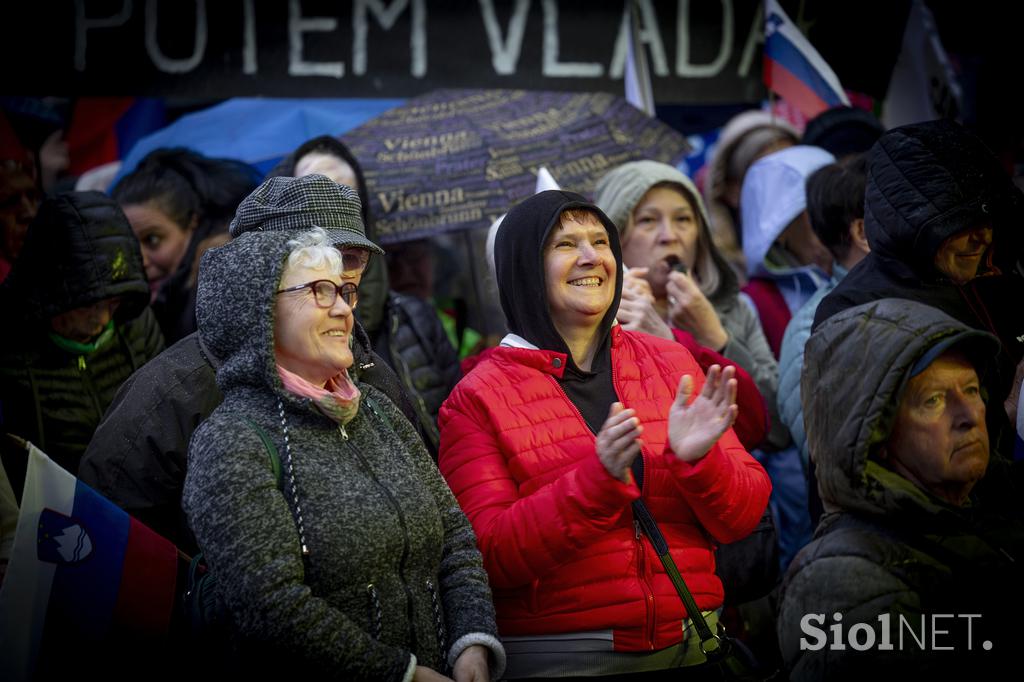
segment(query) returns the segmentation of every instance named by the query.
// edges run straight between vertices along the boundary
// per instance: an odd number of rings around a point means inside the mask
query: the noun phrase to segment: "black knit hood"
[[[14,312],[17,317],[30,325],[45,324],[55,315],[112,297],[119,297],[121,301],[114,318],[120,321],[136,318],[147,306],[150,296],[139,245],[124,214],[116,202],[100,192],[70,192],[44,202],[29,228],[23,248],[3,286],[4,309]]]
[[[891,434],[897,410],[912,367],[933,347],[958,335],[957,347],[967,351],[978,368],[983,385],[992,377],[986,373],[987,363],[998,351],[998,341],[991,335],[971,328],[933,307],[902,299],[883,299],[844,310],[825,321],[807,342],[801,384],[808,444],[817,468],[817,478],[823,501],[834,506],[871,515],[930,512],[943,508],[943,504],[905,479],[887,469],[871,457]]]
[[[496,237],[494,250],[496,277],[500,294],[500,300],[510,331],[542,349],[565,353],[571,360],[571,353],[553,323],[547,301],[543,248],[550,232],[558,224],[561,213],[569,209],[585,209],[594,213],[605,227],[617,266],[614,298],[597,332],[603,337],[607,336],[614,322],[621,296],[622,280],[622,253],[617,230],[613,222],[596,206],[577,193],[558,190],[548,190],[532,196],[511,209],[502,222]]]
[[[920,278],[932,281],[938,274],[932,262],[943,241],[955,234],[979,224],[991,225],[993,232],[993,251],[999,256],[998,250],[1015,251],[1019,246],[1021,226],[1024,222],[1024,199],[996,158],[977,137],[952,121],[939,120],[899,127],[885,133],[871,149],[865,199],[865,233],[875,256],[908,263]]]

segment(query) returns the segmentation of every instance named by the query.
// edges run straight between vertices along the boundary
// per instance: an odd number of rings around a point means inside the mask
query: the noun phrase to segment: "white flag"
[[[888,128],[940,118],[955,117],[961,109],[962,90],[939,38],[932,13],[922,0],[913,0],[904,33],[901,51],[892,73],[883,107],[882,122]]]
[[[627,50],[624,74],[625,100],[651,117],[655,116],[654,98],[647,57],[640,40],[639,19],[639,8],[636,0],[628,0],[629,14],[629,28],[627,36]]]

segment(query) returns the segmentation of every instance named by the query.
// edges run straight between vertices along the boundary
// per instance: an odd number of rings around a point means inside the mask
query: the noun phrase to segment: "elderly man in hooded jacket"
[[[932,307],[905,300],[885,299],[844,310],[821,325],[807,343],[802,388],[806,427],[825,512],[814,539],[793,560],[783,586],[778,621],[780,647],[793,680],[860,679],[884,665],[888,675],[956,672],[977,674],[1003,665],[1023,632],[1018,610],[1024,596],[1024,527],[999,515],[1001,489],[974,487],[983,478],[1005,478],[1001,458],[991,457],[986,422],[986,383],[998,342],[992,335],[971,328]]]

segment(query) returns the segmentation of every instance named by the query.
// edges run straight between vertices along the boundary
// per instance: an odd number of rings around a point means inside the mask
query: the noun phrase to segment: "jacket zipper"
[[[409,533],[407,524],[403,513],[394,495],[377,477],[361,453],[346,440],[345,445],[351,451],[372,480],[382,491],[396,512],[403,534],[403,547],[399,565],[399,573],[407,600],[407,614],[409,623],[410,649],[415,650],[417,646],[413,608],[414,596],[405,574],[405,569],[410,551]]]
[[[646,642],[648,649],[654,650],[655,605],[653,589],[647,577],[647,561],[642,529],[639,522],[635,517],[633,521],[635,533],[634,541],[636,545],[638,581],[644,596],[646,615]]]
[[[646,555],[639,523],[634,517],[635,542],[637,554],[637,578],[644,595],[646,618],[646,640],[649,649],[654,650],[654,603],[653,588],[646,574]],[[546,374],[565,398],[585,428],[593,433],[579,409],[568,397],[564,390],[553,375]],[[619,393],[616,384],[614,366],[612,366],[611,373],[613,387],[617,398]],[[643,447],[639,456],[643,457]],[[646,476],[642,484],[646,486]],[[640,493],[643,494],[643,486]]]
[[[635,541],[638,558],[638,581],[644,594],[646,614],[646,642],[649,649],[653,650],[655,646],[654,635],[655,631],[656,609],[653,587],[648,576],[647,558],[643,535],[639,522],[634,516]],[[618,398],[621,394],[617,381],[613,362],[610,362],[610,370],[613,388]],[[640,467],[642,472],[646,473],[645,447],[641,446],[640,451],[638,455],[641,459]],[[641,497],[648,483],[647,475],[642,475],[640,483]]]
[[[959,292],[970,310],[988,331],[999,339],[1003,348],[1010,348],[1011,346],[1005,343],[992,319],[984,302],[974,287],[968,282],[967,284],[957,284]]]
[[[84,354],[78,357],[77,363],[82,381],[91,400],[94,409],[99,420],[103,420],[104,410],[99,401],[98,394],[94,387],[90,372],[89,372],[86,360]]]

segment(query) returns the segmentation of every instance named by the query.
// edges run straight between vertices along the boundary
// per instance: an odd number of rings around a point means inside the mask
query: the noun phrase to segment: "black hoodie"
[[[1020,234],[1024,221],[1024,198],[983,142],[956,123],[943,120],[899,127],[884,134],[870,151],[865,201],[865,232],[872,250],[823,300],[816,313],[813,328],[817,329],[825,320],[847,308],[885,298],[909,299],[935,307],[970,327],[995,334],[1003,345],[990,404],[989,425],[995,447],[998,434],[1005,431],[1005,412],[997,407],[1007,395],[1015,367],[1024,355],[1024,320],[1019,303],[1024,295],[1024,279],[1008,272],[1010,263],[1019,260]],[[934,266],[934,258],[944,240],[975,225],[990,225],[994,239],[976,278],[961,286],[951,281]],[[1004,443],[999,449],[1012,448],[1012,443]]]
[[[579,409],[589,427],[596,433],[607,417],[610,405],[617,399],[612,385],[610,367],[610,334],[621,298],[622,278],[616,275],[614,298],[597,331],[601,340],[590,372],[577,367],[565,342],[554,326],[547,301],[544,255],[544,246],[550,233],[560,223],[559,216],[568,209],[585,209],[593,213],[605,227],[617,266],[617,273],[622,273],[622,255],[617,230],[609,218],[597,207],[578,194],[559,190],[548,190],[534,195],[511,209],[504,219],[495,239],[494,253],[496,275],[501,303],[510,331],[541,349],[567,354],[567,366],[560,383],[570,399]]]
[[[78,461],[103,413],[126,378],[163,349],[164,341],[148,303],[149,293],[138,243],[124,214],[115,202],[99,192],[72,192],[44,202],[28,231],[24,247],[0,293],[8,333],[0,337],[0,429],[31,441],[72,473],[77,471]],[[111,328],[93,344],[62,343],[49,332],[52,316],[114,297],[120,300]]]
[[[816,311],[814,329],[826,319],[846,308],[887,297],[907,298],[934,306],[971,326],[997,334],[1014,360],[1020,361],[1024,344],[1007,342],[1024,332],[1024,316],[1014,312],[1018,325],[1009,319],[986,320],[989,301],[978,300],[978,282],[994,277],[1009,288],[1015,284],[999,271],[1018,259],[1021,227],[1024,222],[1024,198],[994,157],[978,138],[951,121],[942,120],[900,127],[887,132],[870,150],[865,200],[865,233],[872,250],[824,300]],[[945,239],[976,225],[991,225],[994,239],[977,278],[967,285],[957,286],[934,267],[935,256]]]

